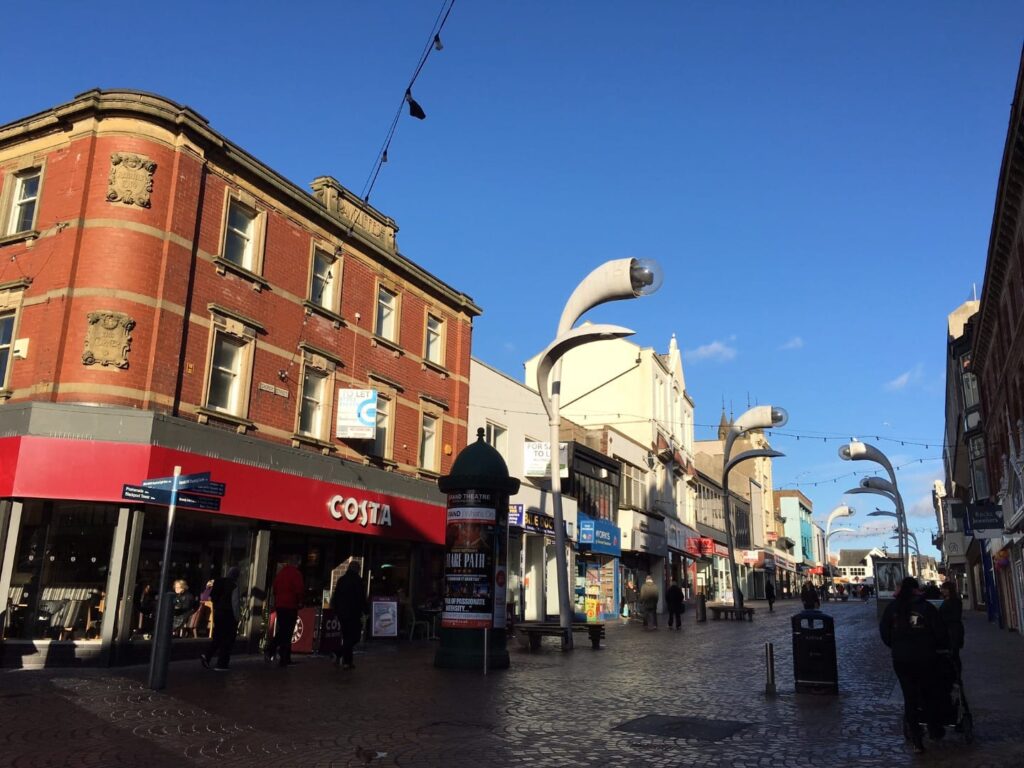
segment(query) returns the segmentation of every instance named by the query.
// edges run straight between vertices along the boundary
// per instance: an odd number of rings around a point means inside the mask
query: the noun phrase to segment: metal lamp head
[[[753,407],[741,415],[733,424],[732,431],[739,434],[750,430],[784,426],[788,421],[788,414],[784,408],[767,405]]]
[[[867,446],[862,442],[854,440],[847,444],[840,446],[838,450],[838,454],[841,459],[846,461],[866,458],[867,450]]]
[[[860,487],[874,491],[881,491],[894,495],[895,489],[892,483],[884,478],[873,476],[861,478]]]
[[[659,263],[650,259],[634,259],[630,259],[629,276],[634,296],[644,296],[652,294],[660,288],[663,282],[663,271]]]

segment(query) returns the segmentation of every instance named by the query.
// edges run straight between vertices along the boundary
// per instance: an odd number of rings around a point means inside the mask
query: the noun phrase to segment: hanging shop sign
[[[1002,506],[997,504],[967,504],[967,533],[979,538],[996,538],[1002,536],[1004,526]]]
[[[705,537],[691,537],[687,539],[687,550],[693,554],[699,556],[705,556],[709,557],[715,554],[715,540]]]
[[[521,528],[524,526],[524,505],[520,503],[510,503],[508,506],[509,510],[508,515],[509,526]]]

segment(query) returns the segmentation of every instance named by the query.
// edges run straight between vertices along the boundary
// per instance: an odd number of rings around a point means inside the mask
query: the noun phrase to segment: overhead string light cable
[[[371,193],[382,168],[387,161],[388,152],[403,111],[407,106],[411,116],[420,120],[425,119],[426,113],[412,95],[413,87],[431,53],[443,49],[440,35],[453,7],[455,0],[443,0],[425,45],[412,76],[404,91],[401,101],[391,122],[385,138],[377,155],[360,196],[364,203],[369,203]]]

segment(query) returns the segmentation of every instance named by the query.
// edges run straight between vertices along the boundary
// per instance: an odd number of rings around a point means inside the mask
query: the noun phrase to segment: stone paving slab
[[[319,766],[594,766],[706,766],[710,768],[776,766],[971,766],[975,768],[1024,767],[1024,668],[1020,663],[1024,643],[974,615],[968,616],[965,683],[976,721],[976,743],[967,745],[953,733],[922,756],[912,755],[898,730],[902,703],[888,656],[877,635],[874,603],[828,604],[825,610],[835,616],[840,676],[839,696],[794,694],[789,620],[797,606],[783,601],[772,615],[759,603],[755,622],[694,622],[690,612],[682,631],[643,632],[638,626],[609,626],[606,647],[595,652],[586,644],[564,655],[553,638],[533,655],[511,642],[512,669],[488,674],[434,669],[432,643],[373,646],[357,657],[357,670],[340,670],[321,658],[305,658],[283,670],[251,657],[236,658],[229,674],[204,671],[197,662],[174,662],[165,693],[145,688],[146,668],[42,670],[0,673],[0,766],[39,768],[46,766]],[[639,718],[732,721],[744,726],[721,740],[649,735],[619,728]],[[764,697],[764,642],[775,643],[779,696]]]

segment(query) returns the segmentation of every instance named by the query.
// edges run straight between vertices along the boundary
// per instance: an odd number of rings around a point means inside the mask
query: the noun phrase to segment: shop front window
[[[240,568],[239,584],[244,606],[249,574],[254,533],[247,523],[225,517],[178,509],[175,516],[171,561],[168,573],[168,589],[172,590],[174,583],[184,581],[184,587],[175,599],[173,629],[175,637],[207,637],[211,630],[212,605],[209,600],[209,590],[214,579],[225,574],[231,566]],[[146,509],[133,596],[129,638],[134,639],[149,639],[152,633],[162,564],[167,521],[167,509],[150,507]]]
[[[85,503],[32,501],[24,504],[15,557],[15,563],[9,595],[9,620],[3,634],[5,639],[46,640],[98,640],[105,601],[113,538],[117,520],[117,507]]]

